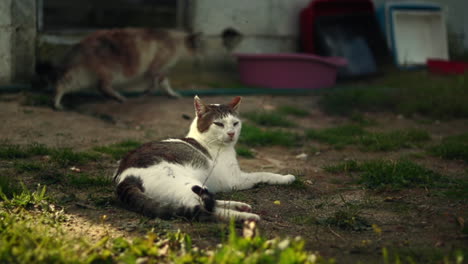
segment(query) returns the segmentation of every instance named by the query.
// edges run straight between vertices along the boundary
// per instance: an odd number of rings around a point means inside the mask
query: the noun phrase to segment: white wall
[[[11,47],[13,35],[12,23],[11,18],[11,2],[14,0],[1,0],[0,3],[0,84],[4,84],[11,81],[12,71],[12,64]]]
[[[194,17],[193,26],[195,30],[204,32],[209,35],[218,36],[223,29],[230,27],[234,27],[247,36],[240,46],[236,51],[243,52],[291,52],[296,51],[298,45],[297,41],[299,26],[299,12],[311,2],[309,0],[198,0],[194,2]],[[447,20],[450,30],[454,32],[457,39],[468,49],[468,0],[421,0],[427,2],[438,3],[446,7],[447,13]],[[395,0],[373,0],[377,7],[386,2]],[[408,2],[416,2],[413,0],[400,0]]]
[[[299,11],[310,3],[310,0],[238,0],[234,1],[230,0],[196,0],[194,10],[194,17],[193,26],[195,30],[200,31],[208,35],[219,35],[225,28],[232,27],[240,31],[246,37],[237,50],[241,52],[286,52],[295,50],[297,45]]]
[[[24,81],[30,79],[34,71],[35,55],[36,19],[36,0],[0,0],[0,84],[3,84],[18,80]]]

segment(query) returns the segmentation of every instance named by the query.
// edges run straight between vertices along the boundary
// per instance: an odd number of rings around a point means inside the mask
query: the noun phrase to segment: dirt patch
[[[301,236],[306,239],[308,249],[319,252],[326,257],[333,257],[344,263],[360,261],[381,262],[381,247],[393,248],[408,247],[417,250],[435,249],[446,253],[455,248],[467,249],[467,235],[462,233],[459,219],[468,219],[468,206],[466,201],[452,200],[439,195],[437,191],[424,189],[408,189],[393,191],[366,190],[347,175],[327,173],[322,167],[347,160],[388,159],[396,160],[403,156],[414,157],[415,162],[445,175],[466,175],[468,165],[461,161],[447,161],[426,155],[423,148],[412,148],[389,152],[366,152],[352,146],[339,149],[314,141],[308,141],[295,148],[274,147],[255,147],[256,159],[239,158],[241,167],[246,171],[258,171],[287,172],[297,175],[302,184],[298,186],[262,186],[251,190],[220,194],[219,197],[248,202],[263,219],[260,225],[261,234],[268,237],[279,236]],[[59,112],[45,106],[24,106],[26,94],[0,95],[0,139],[16,144],[42,143],[52,147],[70,147],[76,150],[84,150],[132,139],[144,142],[172,137],[180,137],[186,134],[194,112],[192,97],[175,100],[160,96],[144,96],[133,98],[122,104],[106,100],[84,102],[73,106],[73,110]],[[157,219],[148,219],[123,209],[115,200],[112,185],[101,187],[78,188],[51,184],[50,192],[65,209],[69,218],[64,228],[74,236],[83,236],[95,241],[106,235],[132,237],[142,236],[150,229],[163,233],[179,229],[190,234],[199,247],[211,247],[221,242],[227,232],[225,223],[190,223],[182,220],[164,221]],[[309,116],[290,118],[300,126],[291,130],[299,132],[309,128],[319,129],[348,123],[350,119],[323,114],[317,104],[317,96],[245,96],[241,104],[241,112],[263,109],[274,109],[282,105],[290,105],[309,110]],[[411,128],[423,129],[429,132],[434,143],[446,136],[468,131],[468,120],[432,121],[404,117],[388,113],[375,114],[365,113],[366,118],[377,120],[377,125],[371,128],[377,131]],[[332,219],[338,211],[351,213],[364,219],[355,229],[343,229],[330,223],[328,219]],[[108,160],[108,164],[89,163],[81,169],[92,171],[98,167],[110,176],[117,164]],[[208,103],[226,103],[232,98],[225,96],[204,97]],[[28,179],[29,185],[41,183],[41,179]],[[307,154],[307,159],[300,159],[295,156],[303,153]],[[2,167],[2,172],[13,172]]]

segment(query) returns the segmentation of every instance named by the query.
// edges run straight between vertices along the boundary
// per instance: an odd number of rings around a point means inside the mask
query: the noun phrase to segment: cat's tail
[[[141,179],[134,176],[127,176],[123,181],[118,184],[116,192],[119,199],[122,202],[131,210],[142,214],[148,217],[154,218],[157,217],[165,219],[171,218],[175,216],[183,217],[192,220],[196,220],[202,218],[211,218],[214,210],[215,202],[213,195],[206,190],[198,186],[193,186],[192,191],[200,196],[203,206],[188,207],[174,208],[174,206],[170,204],[164,204],[145,195]]]

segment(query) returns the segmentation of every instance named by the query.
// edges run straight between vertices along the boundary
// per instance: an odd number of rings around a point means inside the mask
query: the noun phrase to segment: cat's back
[[[128,169],[135,168],[147,168],[164,162],[199,168],[208,168],[211,158],[210,154],[202,145],[192,138],[183,138],[179,139],[171,139],[155,142],[145,143],[138,148],[126,154],[121,161],[118,169],[115,175],[116,178]]]

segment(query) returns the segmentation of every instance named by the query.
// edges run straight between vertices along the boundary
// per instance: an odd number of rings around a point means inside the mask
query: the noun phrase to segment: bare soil
[[[423,149],[407,149],[390,152],[363,152],[352,146],[337,150],[327,145],[312,141],[297,148],[271,147],[255,148],[256,158],[252,159],[238,158],[244,171],[257,171],[288,172],[297,175],[305,185],[300,188],[288,186],[262,186],[250,190],[219,194],[223,198],[243,201],[252,205],[255,212],[261,215],[260,232],[263,236],[303,237],[309,250],[316,251],[326,257],[334,257],[341,263],[353,263],[360,261],[373,263],[382,262],[381,247],[434,251],[449,252],[454,249],[467,249],[467,236],[461,231],[464,220],[468,220],[468,205],[465,201],[447,199],[433,190],[421,189],[406,189],[392,192],[368,190],[354,183],[352,178],[343,174],[329,174],[322,169],[327,165],[333,165],[348,159],[362,160],[378,158],[397,159],[403,156],[412,157],[416,162],[445,175],[460,175],[467,172],[468,165],[460,161],[448,161],[422,154]],[[90,100],[73,96],[77,101],[67,100],[66,105],[72,106],[72,110],[60,112],[45,106],[29,106],[24,103],[28,93],[0,94],[0,140],[7,140],[14,144],[42,143],[52,147],[70,147],[79,151],[131,139],[144,142],[172,137],[181,137],[186,134],[193,115],[193,98],[171,99],[162,96],[142,96],[130,99],[123,104],[104,99]],[[88,238],[95,241],[105,235],[132,237],[143,236],[148,230],[164,233],[179,229],[191,235],[195,244],[201,247],[212,247],[221,242],[227,232],[226,225],[221,223],[193,223],[182,220],[164,221],[157,219],[148,219],[122,208],[114,199],[113,186],[86,189],[50,183],[49,192],[65,209],[70,218],[64,227],[71,235]],[[263,109],[273,109],[282,105],[291,105],[309,110],[310,116],[293,119],[301,125],[299,131],[309,128],[326,128],[350,122],[347,118],[325,115],[318,106],[316,96],[244,96],[241,106],[241,112]],[[376,120],[378,124],[374,130],[393,130],[401,128],[419,128],[427,130],[435,142],[446,136],[468,131],[468,120],[434,121],[417,118],[409,118],[389,113],[365,113],[366,117]],[[319,223],[339,210],[346,210],[351,203],[359,209],[358,215],[374,226],[352,231]],[[100,164],[92,163],[81,167],[81,171],[93,171],[98,167],[110,176],[117,165],[114,161]],[[214,96],[204,98],[207,102],[215,103],[229,102],[231,96]],[[37,179],[21,179],[31,184],[42,183]],[[301,152],[308,155],[306,160],[295,158]]]

